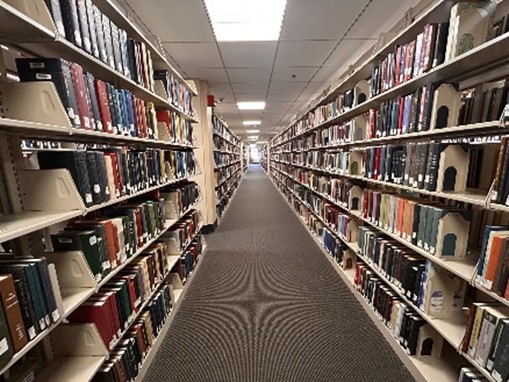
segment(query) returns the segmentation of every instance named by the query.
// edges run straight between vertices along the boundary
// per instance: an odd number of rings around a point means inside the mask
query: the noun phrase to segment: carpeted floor
[[[144,378],[144,382],[330,382],[411,382],[413,378],[320,250],[262,170],[257,166],[251,166],[220,226],[212,235],[207,236],[208,249],[162,344]]]

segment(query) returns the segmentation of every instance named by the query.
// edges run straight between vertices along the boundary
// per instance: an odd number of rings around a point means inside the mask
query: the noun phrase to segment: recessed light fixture
[[[262,102],[237,102],[238,108],[240,110],[263,110],[265,107],[265,103],[264,101]]]
[[[243,125],[246,126],[257,126],[261,124],[261,121],[259,120],[253,120],[249,121],[243,121]]]
[[[286,6],[286,0],[204,0],[217,41],[277,41],[280,35],[283,18]]]
[[[258,136],[249,136],[248,139],[251,140],[258,140]]]
[[[259,133],[259,130],[246,130],[246,133],[251,134],[255,134]]]

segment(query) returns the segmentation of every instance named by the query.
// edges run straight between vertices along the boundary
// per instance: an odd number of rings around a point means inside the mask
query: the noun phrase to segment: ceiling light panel
[[[265,107],[265,102],[237,102],[238,108],[240,110],[263,110]]]
[[[246,133],[249,134],[255,134],[259,133],[259,130],[246,130]]]
[[[243,125],[246,126],[256,126],[261,124],[261,121],[259,120],[253,120],[249,121],[243,121]]]
[[[279,40],[280,33],[286,5],[286,0],[205,0],[205,4],[212,24],[217,41],[275,41]]]

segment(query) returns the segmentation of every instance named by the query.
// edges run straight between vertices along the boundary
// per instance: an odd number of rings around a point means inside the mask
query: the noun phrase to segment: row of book
[[[445,60],[448,36],[449,26],[448,22],[429,24],[425,25],[423,31],[418,34],[416,39],[406,44],[400,45],[395,47],[395,51],[388,54],[379,64],[374,66],[372,71],[370,96],[373,97],[423,74],[432,68],[442,64]]]
[[[221,138],[220,136],[214,135],[213,141],[214,143],[214,149],[215,151],[228,152],[240,153],[240,149],[239,146],[228,142]]]
[[[488,382],[488,380],[477,368],[473,367],[461,367],[458,382]]]
[[[150,149],[143,151],[120,149],[105,149],[101,151],[96,150],[84,151],[40,151],[37,156],[40,170],[66,168],[70,173],[84,202],[87,207],[141,191],[148,188],[165,183],[173,179],[180,179],[195,173],[196,169],[193,151],[177,151]]]
[[[381,273],[397,288],[403,293],[405,297],[426,314],[432,317],[443,318],[460,313],[462,311],[467,285],[466,281],[461,279],[423,257],[417,254],[400,243],[368,227],[360,227],[358,237],[359,255]],[[434,296],[441,295],[441,304],[434,304]]]
[[[94,219],[78,220],[71,222],[61,231],[51,236],[53,251],[81,251],[85,257],[94,278],[98,283],[105,277],[137,253],[139,249],[158,236],[166,228],[165,215],[165,205],[163,199],[154,199],[154,200],[126,203],[102,211],[102,216]]]
[[[107,349],[112,350],[118,341],[122,338],[122,334],[128,329],[137,317],[138,313],[164,279],[169,271],[165,265],[168,261],[169,253],[163,248],[142,254],[120,271],[120,273],[110,280],[72,313],[68,317],[69,323],[94,323]]]
[[[222,166],[222,165],[231,163],[236,160],[239,160],[238,156],[239,155],[233,152],[226,152],[214,151],[213,153],[214,159],[214,163],[218,166]]]
[[[3,255],[0,261],[0,295],[1,299],[0,314],[0,340],[2,344],[2,351],[0,355],[0,367],[5,365],[15,353],[22,349],[39,334],[58,321],[63,312],[61,306],[62,301],[53,264],[49,266],[45,258],[13,258]]]
[[[374,273],[370,269],[367,265],[361,262],[357,262],[354,280],[354,284],[356,288],[372,307],[375,312],[381,320],[388,328],[391,333],[410,356],[426,357],[435,356],[441,352],[441,341],[428,341],[436,337],[435,331],[426,322],[411,306],[406,303]]]
[[[174,143],[193,145],[194,144],[193,131],[193,126],[191,122],[187,120],[181,115],[173,111],[161,110],[156,112],[157,122],[165,124],[166,131],[170,141]]]
[[[198,234],[201,227],[201,221],[199,212],[193,209],[191,212],[186,215],[175,224],[166,232],[162,235],[162,239],[170,242],[170,252],[173,254],[179,254],[187,248]]]
[[[198,202],[200,198],[200,190],[198,185],[194,182],[189,182],[185,181],[180,183],[168,186],[160,190],[160,194],[166,204],[166,219],[174,219],[179,217],[192,206]],[[171,207],[167,205],[171,203]]]
[[[95,78],[91,73],[84,72],[83,68],[75,63],[71,63],[59,58],[18,58],[16,62],[19,77],[21,82],[46,81],[53,82],[73,127],[127,136],[154,139],[158,137],[156,111],[153,103],[145,101],[137,97],[130,91],[118,88],[110,84]]]
[[[94,5],[92,0],[59,0],[46,2],[57,28],[58,33],[72,43],[130,79],[152,91],[154,87],[152,72],[153,65],[150,51],[143,41],[137,41],[127,36],[127,32],[113,22]]]
[[[216,209],[216,214],[218,218],[221,218],[229,205],[234,194],[239,184],[241,176],[239,173],[232,181],[226,183],[220,188],[216,190],[216,196],[217,200]]]
[[[478,365],[488,371],[495,381],[499,382],[506,381],[509,377],[509,312],[508,307],[500,304],[477,302],[471,304],[469,311],[469,316],[461,347],[462,352],[468,354],[474,361]]]
[[[239,143],[240,145],[240,140],[234,135],[231,132],[228,128],[217,116],[213,115],[212,116],[212,123],[213,131],[214,135],[238,145]]]
[[[240,163],[235,164],[237,165],[232,166],[224,167],[214,172],[215,177],[216,181],[216,188],[221,186],[224,182],[230,179],[240,168]]]
[[[145,359],[157,339],[164,325],[170,314],[172,307],[170,284],[163,283],[134,322],[115,348],[110,353],[109,359],[105,361],[92,380],[94,382],[123,382],[135,380],[139,373]]]
[[[392,233],[440,258],[450,259],[466,257],[468,237],[472,215],[471,210],[450,206],[446,206],[439,203],[407,198],[396,195],[369,189],[364,189],[364,198],[363,217],[377,226]]]

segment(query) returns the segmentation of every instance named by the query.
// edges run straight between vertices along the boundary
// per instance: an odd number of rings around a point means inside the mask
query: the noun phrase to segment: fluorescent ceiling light
[[[205,0],[205,4],[212,24],[217,41],[277,41],[280,35],[283,18],[286,6],[286,0]]]
[[[240,110],[263,110],[265,107],[265,102],[237,102],[238,108]]]
[[[249,136],[248,139],[251,140],[258,140],[258,136]]]
[[[243,121],[243,125],[246,126],[256,126],[261,124],[261,121],[259,120],[253,120],[249,121]]]
[[[255,134],[259,133],[260,130],[246,130],[246,133],[251,134]]]

